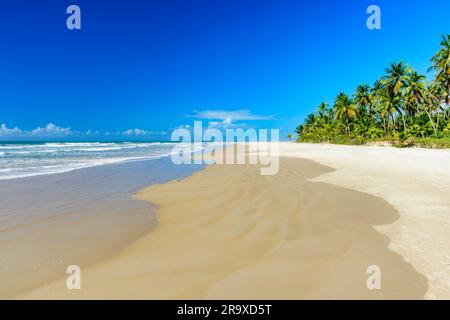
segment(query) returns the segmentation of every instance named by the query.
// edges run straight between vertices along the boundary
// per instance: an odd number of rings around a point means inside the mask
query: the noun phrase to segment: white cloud
[[[208,122],[208,128],[212,128],[222,130],[226,129],[230,129],[245,128],[249,126],[245,123],[233,123],[230,121],[232,120],[226,119],[222,121],[212,121]]]
[[[213,120],[220,120],[228,122],[231,124],[232,121],[247,120],[270,120],[274,118],[273,116],[265,116],[254,114],[249,110],[242,109],[244,110],[227,111],[223,110],[208,110],[200,111],[194,110],[194,114],[189,117],[202,119]]]
[[[39,127],[30,131],[29,133],[33,136],[46,137],[50,136],[53,137],[61,137],[73,135],[77,134],[74,132],[72,132],[70,128],[65,128],[57,126],[51,123],[50,123],[45,127],[43,128]]]
[[[93,136],[93,137],[101,135],[101,132],[97,130],[92,130],[90,129],[86,131],[85,134],[85,135],[90,137]]]
[[[17,127],[12,128],[8,128],[6,124],[2,124],[0,127],[0,136],[3,138],[37,138],[41,137],[45,138],[50,137],[65,137],[70,136],[77,135],[77,132],[73,132],[70,128],[65,128],[57,126],[51,123],[43,128],[39,127],[32,130],[24,130]]]
[[[187,124],[184,124],[180,125],[172,129],[173,130],[179,129],[183,129],[190,130],[191,128],[191,126]]]
[[[150,138],[157,139],[162,139],[171,134],[172,129],[153,131],[136,128],[123,131],[99,131],[90,129],[86,131],[75,131],[68,127],[67,128],[58,126],[52,123],[48,123],[45,127],[39,127],[28,130],[17,127],[9,127],[5,124],[0,124],[0,140],[37,140],[72,139],[93,139],[102,138],[123,140],[126,139],[146,139]],[[190,125],[184,125],[185,128],[190,129]]]
[[[265,116],[254,114],[249,110],[245,109],[240,110],[229,111],[221,110],[206,110],[202,111],[194,110],[193,115],[189,116],[195,118],[202,120],[209,120],[207,127],[222,130],[229,129],[244,128],[249,127],[246,123],[238,122],[244,120],[248,121],[263,120],[269,120],[275,118],[272,116]]]
[[[18,135],[22,133],[22,130],[16,127],[12,128],[8,128],[6,124],[2,124],[0,127],[0,136]]]
[[[130,129],[123,132],[122,131],[122,135],[129,136],[148,136],[153,134],[153,132],[151,131],[144,130],[136,128],[137,129]]]

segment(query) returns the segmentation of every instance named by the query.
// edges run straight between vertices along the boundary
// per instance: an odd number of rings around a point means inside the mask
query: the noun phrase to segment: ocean
[[[10,142],[4,143],[0,142],[0,180],[27,177],[39,175],[65,172],[83,168],[128,161],[153,159],[169,156],[175,143],[151,142],[146,143],[126,142],[36,142],[32,143],[28,142]]]

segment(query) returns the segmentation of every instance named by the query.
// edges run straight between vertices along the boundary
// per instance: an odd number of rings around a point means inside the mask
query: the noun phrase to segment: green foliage
[[[371,86],[364,84],[358,86],[352,97],[343,92],[338,94],[332,106],[323,103],[318,107],[316,112],[308,115],[303,124],[296,129],[300,141],[309,142],[321,142],[351,144],[361,144],[381,142],[388,142],[393,145],[401,147],[411,146],[436,147],[449,147],[450,137],[450,35],[442,37],[439,51],[431,59],[432,65],[429,70],[435,72],[435,79],[427,84],[426,77],[401,61],[390,65],[386,70],[386,74]]]

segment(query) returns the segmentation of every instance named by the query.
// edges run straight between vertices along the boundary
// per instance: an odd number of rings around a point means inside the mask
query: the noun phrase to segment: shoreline
[[[419,272],[427,277],[429,286],[425,299],[450,299],[450,236],[447,231],[450,226],[450,172],[450,149],[403,148],[370,146],[356,146],[304,143],[297,144],[281,143],[281,153],[287,156],[313,160],[336,169],[333,173],[321,176],[315,180],[367,193],[384,199],[398,210],[400,218],[391,225],[376,226],[377,230],[390,238],[389,248],[403,256]]]
[[[0,181],[0,196],[1,200],[0,226],[0,297],[7,298],[19,293],[44,285],[66,275],[67,266],[75,264],[83,268],[90,266],[115,256],[141,237],[157,227],[154,204],[134,199],[133,195],[145,186],[183,178],[201,168],[172,165],[169,157],[142,161],[112,164],[76,170],[71,172]]]
[[[268,178],[260,177],[255,166],[211,166],[185,179],[151,187],[140,192],[136,198],[158,204],[159,227],[141,238],[119,255],[85,270],[86,284],[82,291],[76,292],[65,290],[63,279],[19,296],[18,298],[62,298],[66,299],[91,298],[185,299],[198,298],[235,298],[312,299],[316,298],[371,299],[417,299],[425,296],[427,289],[427,279],[404,260],[388,237],[378,230],[392,226],[400,216],[386,201],[354,190],[316,181],[335,175],[337,171],[306,159],[309,154],[301,154],[302,159],[295,159],[296,145],[281,143],[282,156],[281,176]],[[369,291],[366,286],[366,268],[376,260],[380,261],[385,281],[383,291]]]

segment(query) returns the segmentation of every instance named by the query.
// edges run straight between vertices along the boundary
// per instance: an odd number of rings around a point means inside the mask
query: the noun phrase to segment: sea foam
[[[10,143],[0,144],[0,180],[27,177],[39,175],[61,173],[89,167],[104,165],[129,161],[134,161],[159,158],[169,156],[173,147],[174,143],[165,143],[153,142],[149,143],[119,142],[78,142],[53,143],[49,142],[47,143]]]

